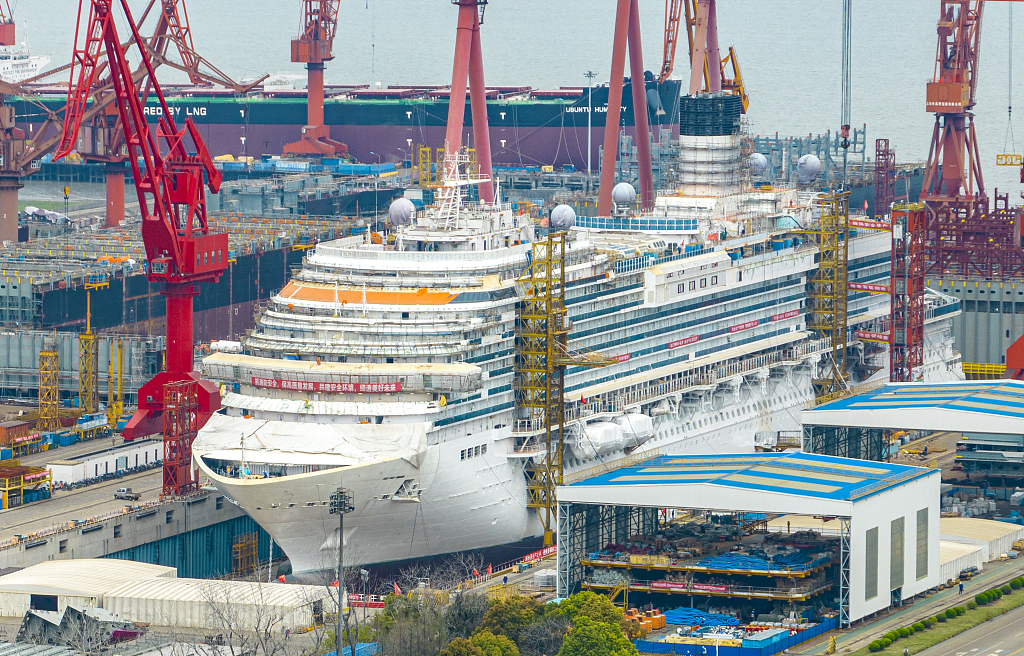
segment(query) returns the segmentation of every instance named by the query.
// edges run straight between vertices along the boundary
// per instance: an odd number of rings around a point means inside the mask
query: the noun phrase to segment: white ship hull
[[[355,510],[345,516],[345,560],[347,564],[385,563],[510,544],[543,535],[536,510],[528,508],[523,463],[513,452],[515,440],[508,427],[483,434],[456,437],[428,446],[420,468],[403,459],[276,478],[239,479],[218,475],[197,457],[200,468],[213,484],[252,516],[287,554],[297,577],[316,578],[316,573],[333,569],[337,556],[338,520],[328,512],[329,495],[340,485],[353,491]],[[703,407],[687,408],[654,418],[655,435],[636,451],[658,450],[662,453],[732,453],[753,451],[756,434],[762,430],[793,432],[800,430],[799,411],[813,398],[809,367],[801,367],[786,377],[766,380],[766,396],[759,385],[742,384],[734,390],[725,385],[706,397]],[[391,499],[402,479],[415,478],[420,486],[418,499]],[[567,476],[625,456],[621,451],[565,470]],[[487,455],[460,461],[463,448],[489,443]],[[762,409],[764,400],[771,414],[770,427]]]

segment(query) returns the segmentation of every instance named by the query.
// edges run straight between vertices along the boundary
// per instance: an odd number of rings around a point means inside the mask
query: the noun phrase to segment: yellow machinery
[[[107,416],[109,428],[114,431],[120,416],[123,412],[123,392],[122,381],[123,369],[122,365],[123,349],[123,340],[119,338],[116,341],[117,357],[116,372],[114,361],[114,351],[115,341],[111,339],[108,343],[108,367],[107,390]]]
[[[94,414],[98,408],[98,364],[96,335],[91,331],[91,294],[87,293],[86,331],[78,336],[79,358],[79,404],[84,414]]]
[[[418,184],[422,187],[428,187],[432,185],[433,176],[432,157],[432,151],[430,147],[422,145],[417,148],[417,158],[416,165]]]
[[[544,240],[537,239],[533,244],[531,265],[518,281],[526,290],[519,316],[517,389],[521,406],[528,414],[525,425],[531,433],[541,435],[537,453],[527,464],[528,507],[537,509],[544,527],[545,545],[552,545],[556,518],[555,488],[562,483],[564,442],[564,374],[566,366],[605,366],[615,361],[596,354],[569,353],[567,341],[570,325],[567,319],[563,280],[568,233],[551,231]]]
[[[829,370],[825,376],[813,381],[816,402],[820,404],[844,395],[849,390],[846,376],[847,296],[847,282],[849,215],[848,203],[850,192],[833,192],[821,200],[821,218],[817,227],[803,231],[816,237],[820,250],[820,260],[818,270],[811,280],[811,306],[809,328],[820,333],[831,340],[831,361],[827,363]]]
[[[39,355],[39,382],[38,386],[39,414],[37,429],[40,433],[58,431],[61,427],[59,418],[58,387],[59,354],[56,348],[55,332],[45,340]]]

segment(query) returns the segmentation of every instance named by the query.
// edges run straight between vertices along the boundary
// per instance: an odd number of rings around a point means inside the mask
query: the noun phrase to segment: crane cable
[[[1013,76],[1012,63],[1013,59],[1012,36],[1013,32],[1012,27],[1012,3],[1008,3],[1009,14],[1008,27],[1008,120],[1006,133],[1004,137],[1004,153],[1009,152],[1015,154],[1016,152],[1014,136],[1012,128],[1012,98]],[[1006,147],[1008,142],[1013,150],[1007,151]]]

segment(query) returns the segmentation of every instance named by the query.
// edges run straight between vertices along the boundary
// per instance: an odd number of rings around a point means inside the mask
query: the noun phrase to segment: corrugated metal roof
[[[869,495],[935,472],[924,468],[796,452],[702,456],[661,456],[634,466],[603,474],[575,483],[569,487],[640,485],[681,485],[706,484],[816,498],[849,501]]]
[[[321,586],[222,580],[176,578],[172,579],[152,578],[129,582],[110,590],[104,595],[105,603],[110,604],[112,600],[117,598],[134,601],[148,600],[184,602],[205,602],[229,600],[237,604],[256,604],[273,607],[303,608],[318,600],[331,598],[332,592]]]
[[[942,540],[939,544],[939,556],[940,566],[975,552],[981,552],[982,548],[980,545],[974,545]]]
[[[176,577],[176,568],[137,562],[106,559],[69,559],[43,562],[4,576],[0,577],[0,591],[90,597],[101,597],[109,591],[127,582],[162,577],[165,581]]]
[[[815,413],[839,410],[855,410],[866,411],[899,409],[916,410],[936,408],[957,410],[975,415],[991,414],[1024,419],[1024,381],[999,380],[995,381],[960,381],[929,383],[903,383],[889,384],[875,390],[827,403],[805,413],[813,419]]]
[[[1024,528],[1018,525],[1004,522],[974,518],[945,517],[940,519],[940,534],[973,539],[989,542],[1007,536],[1015,536],[1024,535]]]

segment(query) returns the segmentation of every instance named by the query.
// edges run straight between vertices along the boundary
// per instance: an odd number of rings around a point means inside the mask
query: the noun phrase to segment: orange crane
[[[324,84],[323,80],[324,62],[331,61],[334,57],[332,50],[337,28],[337,22],[340,0],[302,0],[303,17],[301,31],[297,38],[291,41],[291,61],[306,64],[307,72],[307,123],[302,129],[301,139],[284,147],[284,154],[325,156],[347,155],[347,145],[331,139],[329,129],[324,122]]]
[[[742,98],[742,106],[744,113],[748,109],[749,99],[743,87],[742,78],[734,49],[730,47],[725,58],[720,57],[717,29],[717,9],[715,0],[666,0],[663,62],[658,81],[665,82],[672,74],[681,25],[685,24],[688,41],[691,66],[689,93],[693,95],[697,93],[722,90]],[[708,61],[718,61],[717,71],[712,76]]]

